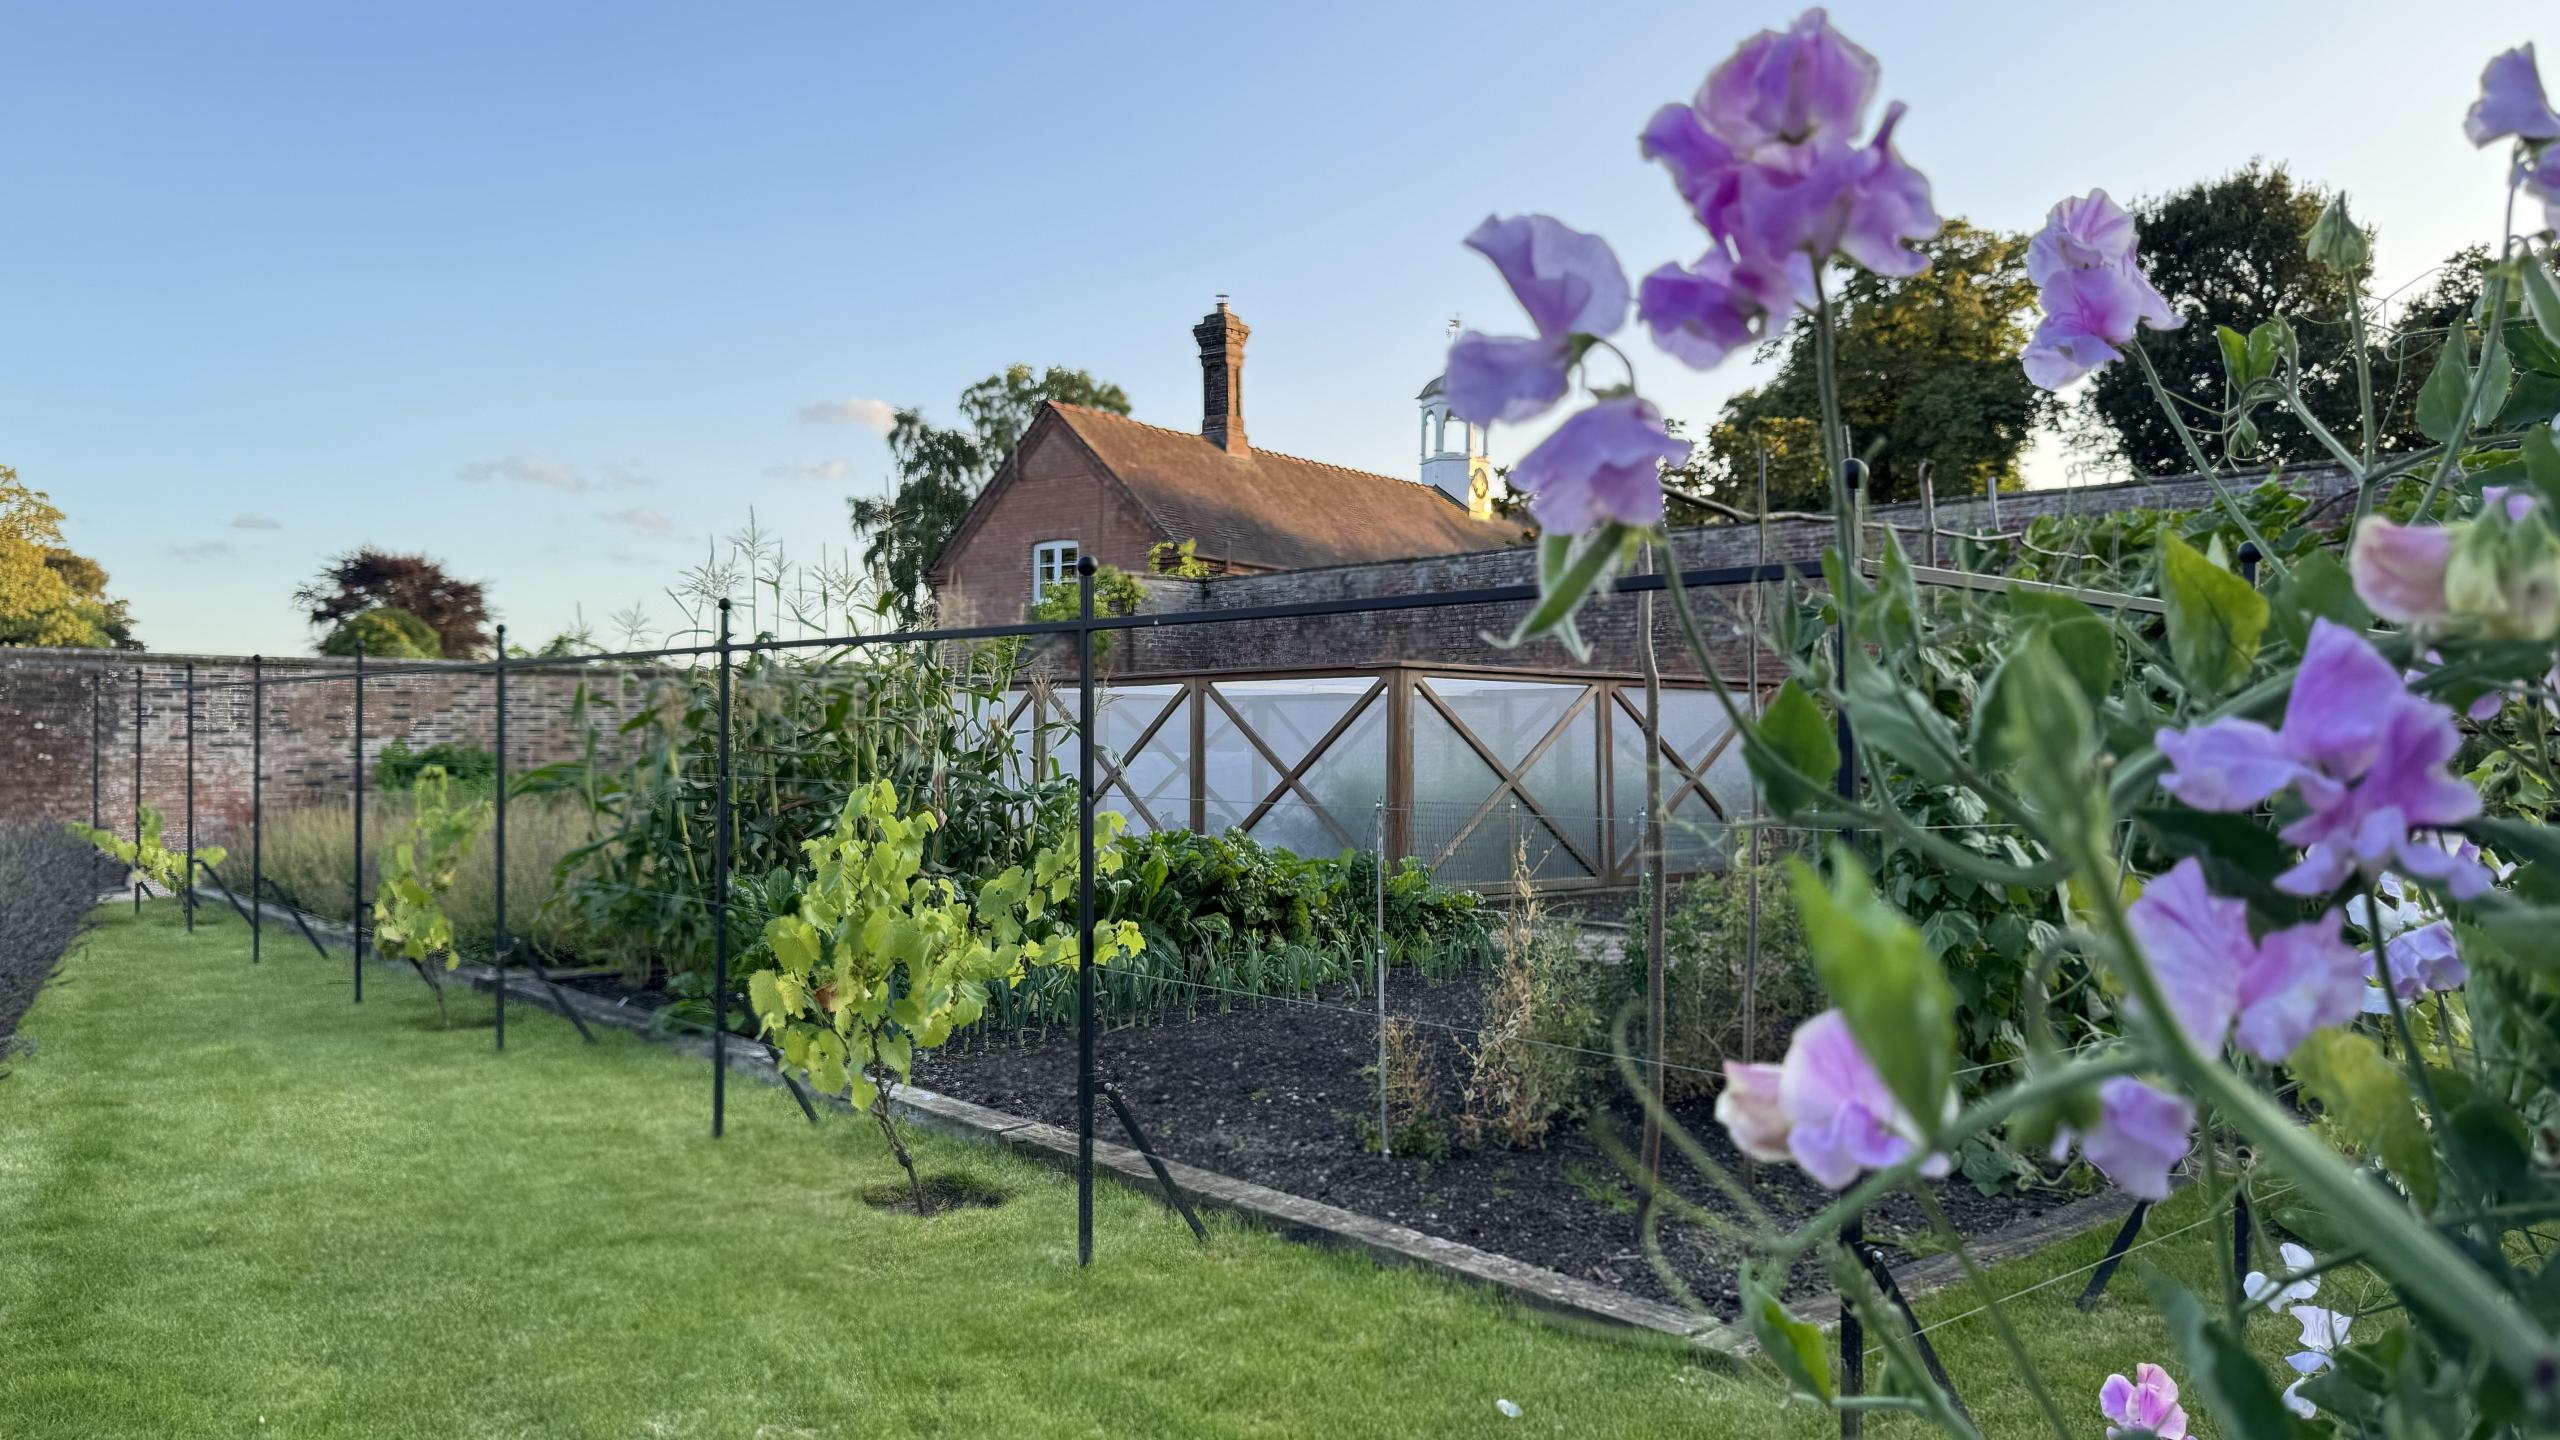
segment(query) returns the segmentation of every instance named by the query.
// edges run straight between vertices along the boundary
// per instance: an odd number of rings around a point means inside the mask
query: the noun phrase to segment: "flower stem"
[[[2199,442],[2178,411],[2176,399],[2168,390],[2143,346],[2137,340],[2127,347],[2137,359],[2162,411],[2181,440],[2198,473],[2207,479],[2219,502],[2248,540],[2256,545],[2264,561],[2280,576],[2288,569],[2273,547],[2268,543],[2225,484],[2218,471],[2207,458]]]

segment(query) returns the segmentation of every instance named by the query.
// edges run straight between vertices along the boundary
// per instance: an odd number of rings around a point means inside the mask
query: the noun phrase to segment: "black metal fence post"
[[[144,683],[147,673],[138,664],[134,670],[134,718],[132,730],[132,795],[134,836],[138,854],[143,832],[143,763]],[[139,918],[143,887],[137,884],[134,890],[134,916]]]
[[[724,1135],[729,941],[728,930],[731,800],[731,686],[732,658],[731,601],[725,597],[718,603],[717,688],[716,704],[718,732],[716,748],[712,916],[715,950],[714,1019],[712,1041],[713,1070],[712,1133],[716,1140]]]
[[[263,753],[263,655],[253,655],[251,659],[252,727],[252,877],[250,918],[251,922],[253,964],[262,963],[263,901],[262,812]]]
[[[2236,553],[2241,578],[2254,588],[2257,582],[2257,573],[2263,556],[2255,542],[2244,541]]]
[[[365,809],[363,743],[364,735],[363,700],[363,648],[360,640],[354,644],[353,715],[351,750],[354,855],[352,885],[353,906],[351,915],[353,1003],[360,1005],[363,997],[362,966],[366,932],[364,906],[364,813]]]
[[[509,948],[506,902],[507,861],[506,854],[508,774],[507,745],[506,628],[502,623],[495,630],[496,651],[493,674],[495,717],[495,786],[493,828],[493,878],[495,915],[492,960],[497,974],[494,989],[494,1048],[503,1053],[506,1032],[507,964]]]
[[[1094,950],[1094,767],[1096,734],[1093,633],[1095,560],[1085,555],[1077,563],[1080,626],[1077,632],[1079,696],[1078,916],[1079,934],[1078,985],[1078,1249],[1080,1267],[1091,1264],[1093,1242],[1093,1157],[1096,1088],[1095,1073]]]
[[[184,753],[185,761],[185,820],[187,831],[182,887],[180,896],[186,931],[191,935],[194,927],[195,852],[196,848],[195,781],[195,724],[196,702],[194,663],[188,660],[183,666],[183,681],[185,689]]]
[[[1840,1372],[1838,1393],[1845,1396],[1864,1395],[1865,1365],[1863,1327],[1856,1310],[1844,1293],[1840,1312],[1839,1333]],[[1842,575],[1853,578],[1858,572],[1859,502],[1862,465],[1854,459],[1843,461],[1841,475],[1848,512],[1843,530],[1850,548],[1842,557]],[[1840,756],[1835,788],[1841,799],[1854,805],[1859,791],[1859,771],[1854,733],[1845,706],[1835,717],[1835,740]],[[1851,644],[1844,615],[1835,623],[1834,646],[1835,681],[1845,692]],[[1863,1213],[1852,1215],[1842,1226],[1840,1240],[1852,1256],[1864,1255]],[[1841,1435],[1847,1440],[1863,1436],[1863,1411],[1844,1408],[1840,1413]],[[1856,830],[1845,830],[1843,840],[1854,848],[1858,843]]]

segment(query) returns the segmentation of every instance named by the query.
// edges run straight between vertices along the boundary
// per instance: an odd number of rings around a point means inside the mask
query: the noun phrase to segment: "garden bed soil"
[[[1109,1030],[1099,1038],[1098,1068],[1135,1106],[1152,1144],[1167,1157],[1651,1298],[1679,1301],[1645,1257],[1634,1216],[1635,1188],[1602,1136],[1632,1152],[1638,1117],[1612,1073],[1591,1081],[1594,1103],[1583,1123],[1558,1123],[1538,1149],[1448,1147],[1438,1158],[1373,1153],[1377,1022],[1354,995],[1325,994],[1314,1002],[1236,1000],[1232,1010]],[[1075,1041],[1068,1030],[1021,1043],[970,1039],[922,1058],[914,1081],[923,1088],[1068,1129],[1076,1124]],[[1414,1021],[1435,1079],[1435,1109],[1445,1122],[1456,1115],[1484,986],[1480,980],[1429,986],[1400,978],[1390,986],[1391,1012]],[[1684,1285],[1720,1317],[1734,1316],[1736,1243],[1699,1224],[1666,1222],[1660,1230],[1664,1254]],[[1976,1239],[2080,1199],[2061,1188],[1992,1197],[1959,1176],[1937,1186],[1937,1195],[1959,1232]],[[1790,1165],[1758,1165],[1747,1182],[1758,1202],[1783,1221],[1804,1218],[1833,1198]],[[1915,1200],[1898,1193],[1868,1211],[1866,1234],[1894,1259],[1929,1251],[1927,1220]],[[1673,1105],[1679,1124],[1720,1164],[1739,1176],[1745,1164],[1713,1119],[1711,1099]],[[1667,1145],[1665,1175],[1690,1200],[1729,1216],[1735,1209]],[[1809,1260],[1789,1276],[1789,1296],[1825,1293],[1831,1287]],[[1105,1139],[1122,1140],[1106,1108],[1096,1119]]]

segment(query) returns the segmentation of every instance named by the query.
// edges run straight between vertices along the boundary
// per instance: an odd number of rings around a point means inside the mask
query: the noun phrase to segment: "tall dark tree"
[[[2025,237],[1983,230],[1956,218],[1921,248],[1930,268],[1906,279],[1851,272],[1835,299],[1840,400],[1855,451],[1868,461],[1872,497],[1887,501],[1915,497],[1924,464],[1935,492],[1963,495],[2017,480],[2017,462],[2048,402],[2022,372],[2016,357],[2027,339],[2034,291],[2025,274]],[[1709,431],[1700,466],[1673,481],[1745,509],[1755,506],[1759,465],[1767,459],[1771,506],[1782,509],[1827,509],[1828,488],[1820,457],[1815,339],[1810,322],[1800,319],[1783,337],[1762,348],[1782,362],[1770,384],[1733,396]]]
[[[926,598],[925,575],[985,484],[1017,444],[1044,402],[1070,404],[1127,415],[1131,406],[1121,388],[1082,371],[1053,366],[1040,372],[1018,363],[963,390],[958,406],[967,428],[937,427],[912,408],[898,410],[888,440],[898,478],[889,495],[848,499],[852,528],[867,540],[864,560],[880,587],[886,605],[903,622],[918,620]]]
[[[383,607],[408,613],[434,631],[441,655],[448,658],[477,657],[491,643],[484,586],[455,578],[439,562],[423,555],[392,553],[367,546],[332,559],[314,580],[298,589],[293,600],[313,626],[327,631],[360,612]]]
[[[2224,400],[2224,366],[2216,327],[2227,326],[2243,333],[2279,315],[2290,322],[2300,342],[2305,401],[2335,430],[2335,418],[2357,413],[2349,282],[2305,253],[2309,232],[2329,197],[2316,187],[2296,182],[2283,166],[2253,163],[2228,175],[2133,204],[2143,266],[2184,324],[2174,331],[2143,331],[2139,339],[2169,391],[2189,403],[2184,416],[2213,461],[2222,461],[2214,424]],[[2195,465],[2138,364],[2116,364],[2099,371],[2085,397],[2083,438],[2119,456],[2142,474],[2190,473]],[[2318,462],[2326,452],[2291,413],[2271,406],[2255,414],[2260,446],[2244,460]]]

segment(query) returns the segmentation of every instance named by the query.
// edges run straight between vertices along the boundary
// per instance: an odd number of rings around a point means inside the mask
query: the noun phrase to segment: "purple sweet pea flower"
[[[1935,234],[1940,225],[1926,177],[1900,160],[1891,140],[1904,108],[1894,104],[1864,147],[1854,141],[1877,77],[1873,59],[1833,31],[1819,9],[1806,13],[1787,33],[1763,32],[1711,75],[1691,105],[1665,105],[1651,117],[1639,139],[1643,155],[1663,162],[1683,199],[1713,238],[1731,245],[1736,264],[1791,273],[1799,257],[1818,265],[1837,253],[1879,275],[1916,275],[1927,263],[1909,244]]]
[[[1541,414],[1566,392],[1570,364],[1579,351],[1574,336],[1604,336],[1623,326],[1631,294],[1624,273],[1610,247],[1600,237],[1576,231],[1547,216],[1487,217],[1464,242],[1492,261],[1537,329],[1536,338],[1491,337],[1470,331],[1452,345],[1445,382],[1453,414],[1480,424],[1507,423]]]
[[[2193,808],[2224,812],[2247,811],[2291,785],[2309,808],[2279,833],[2290,843],[2309,847],[2303,862],[2276,882],[2291,894],[2319,895],[2357,873],[2378,877],[2388,867],[2445,885],[2460,899],[2486,892],[2491,876],[2479,862],[2412,833],[2461,825],[2479,812],[2478,794],[2444,769],[2461,745],[2450,709],[2410,694],[2401,676],[2360,634],[2324,619],[2315,622],[2280,732],[2243,719],[2225,718],[2187,731],[2161,730],[2154,739],[2172,767],[2162,786]]]
[[[1781,1103],[1789,1121],[1788,1149],[1799,1166],[1827,1189],[1843,1190],[1864,1170],[1900,1164],[1915,1152],[1915,1127],[1858,1046],[1842,1013],[1831,1009],[1802,1024],[1791,1039],[1779,1080]],[[1944,1175],[1948,1162],[1938,1155],[1923,1172]]]
[[[1770,326],[1812,292],[1810,261],[1799,253],[1784,267],[1757,263],[1737,264],[1720,245],[1688,268],[1668,263],[1645,277],[1638,287],[1638,316],[1651,330],[1657,346],[1695,368],[1712,369],[1734,350],[1750,345],[1766,335]]]
[[[1822,8],[1806,10],[1787,31],[1765,30],[1747,40],[1707,77],[1694,102],[1710,128],[1741,149],[1776,143],[1798,144],[1825,132],[1845,137],[1858,131],[1878,80],[1879,67],[1874,57],[1831,27]]]
[[[1572,416],[1516,464],[1510,483],[1531,495],[1530,508],[1541,529],[1550,533],[1582,533],[1609,519],[1637,526],[1658,525],[1664,514],[1660,477],[1662,465],[1685,462],[1692,444],[1668,436],[1657,408],[1636,397],[1601,401]]]
[[[2441,526],[2406,526],[2378,516],[2368,516],[2357,528],[2348,554],[2349,569],[2356,593],[2377,615],[2401,624],[2431,624],[2449,620],[2452,613],[2445,590],[2452,534]]]
[[[2059,1160],[2069,1142],[2076,1137],[2085,1158],[2129,1194],[2154,1202],[2168,1198],[2170,1170],[2188,1154],[2196,1113],[2192,1103],[2130,1077],[2119,1076],[2102,1083],[2098,1091],[2102,1111],[2096,1129],[2084,1136],[2058,1136],[2054,1156]]]
[[[2055,391],[2120,358],[2120,347],[2132,343],[2138,326],[2171,330],[2184,324],[2139,267],[2132,221],[2102,190],[2061,201],[2049,213],[2046,227],[2030,241],[2029,262],[2045,317],[2021,358],[2031,381],[2041,388]]]
[[[2067,269],[2094,269],[2114,266],[2132,256],[2138,234],[2130,216],[2101,188],[2085,196],[2066,198],[2050,210],[2046,227],[2031,239],[2027,262],[2030,281],[2042,286]]]
[[[2495,56],[2482,70],[2480,95],[2464,118],[2465,135],[2477,146],[2483,147],[2503,139],[2518,138],[2530,141],[2549,141],[2560,137],[2560,114],[2553,110],[2545,94],[2532,44],[2528,43]]]
[[[2107,1432],[2110,1440],[2130,1434],[2149,1434],[2161,1440],[2187,1440],[2189,1419],[2179,1403],[2179,1386],[2160,1366],[2144,1363],[2137,1366],[2134,1379],[2129,1381],[2121,1374],[2111,1374],[2102,1387],[2099,1398],[2102,1415],[2112,1423]]]
[[[2544,204],[2544,229],[2560,232],[2560,144],[2547,144],[2534,156],[2519,163],[2518,178],[2524,189]],[[2560,418],[2555,418],[2555,428],[2560,428]]]
[[[2303,862],[2277,879],[2278,888],[2301,896],[2321,894],[2356,875],[2377,876],[2389,869],[2444,885],[2457,899],[2475,899],[2491,887],[2490,873],[2475,859],[2467,859],[2411,831],[2458,826],[2476,817],[2481,809],[2478,793],[2444,768],[2460,749],[2460,736],[2449,708],[2405,694],[2387,708],[2379,742],[2370,764],[2356,781],[2326,798],[2302,787],[2312,810],[2278,832],[2287,842],[2307,847]]]
[[[2450,922],[2439,920],[2407,931],[2387,941],[2383,951],[2392,989],[2403,1003],[2415,1002],[2426,994],[2457,989],[2467,983],[2467,967],[2457,952]],[[2362,1000],[2364,1013],[2388,1014],[2389,1002],[2377,986],[2369,986]],[[2368,952],[2367,979],[2375,978]]]
[[[1714,1111],[1739,1150],[1760,1160],[1791,1159],[1829,1190],[1843,1189],[1864,1170],[1900,1164],[1914,1153],[1917,1131],[1854,1040],[1842,1013],[1830,1009],[1797,1027],[1781,1065],[1726,1063],[1727,1084]],[[1933,1154],[1921,1168],[1924,1175],[1943,1176],[1949,1167],[1945,1156]]]
[[[2363,959],[2343,938],[2337,912],[2254,939],[2249,932],[2246,903],[2211,894],[2199,863],[2190,857],[2150,883],[2127,915],[2168,1001],[2173,1021],[2201,1048],[2216,1053],[2234,1032],[2242,1049],[2270,1063],[2279,1062],[2315,1029],[2354,1017],[2361,1003]]]

